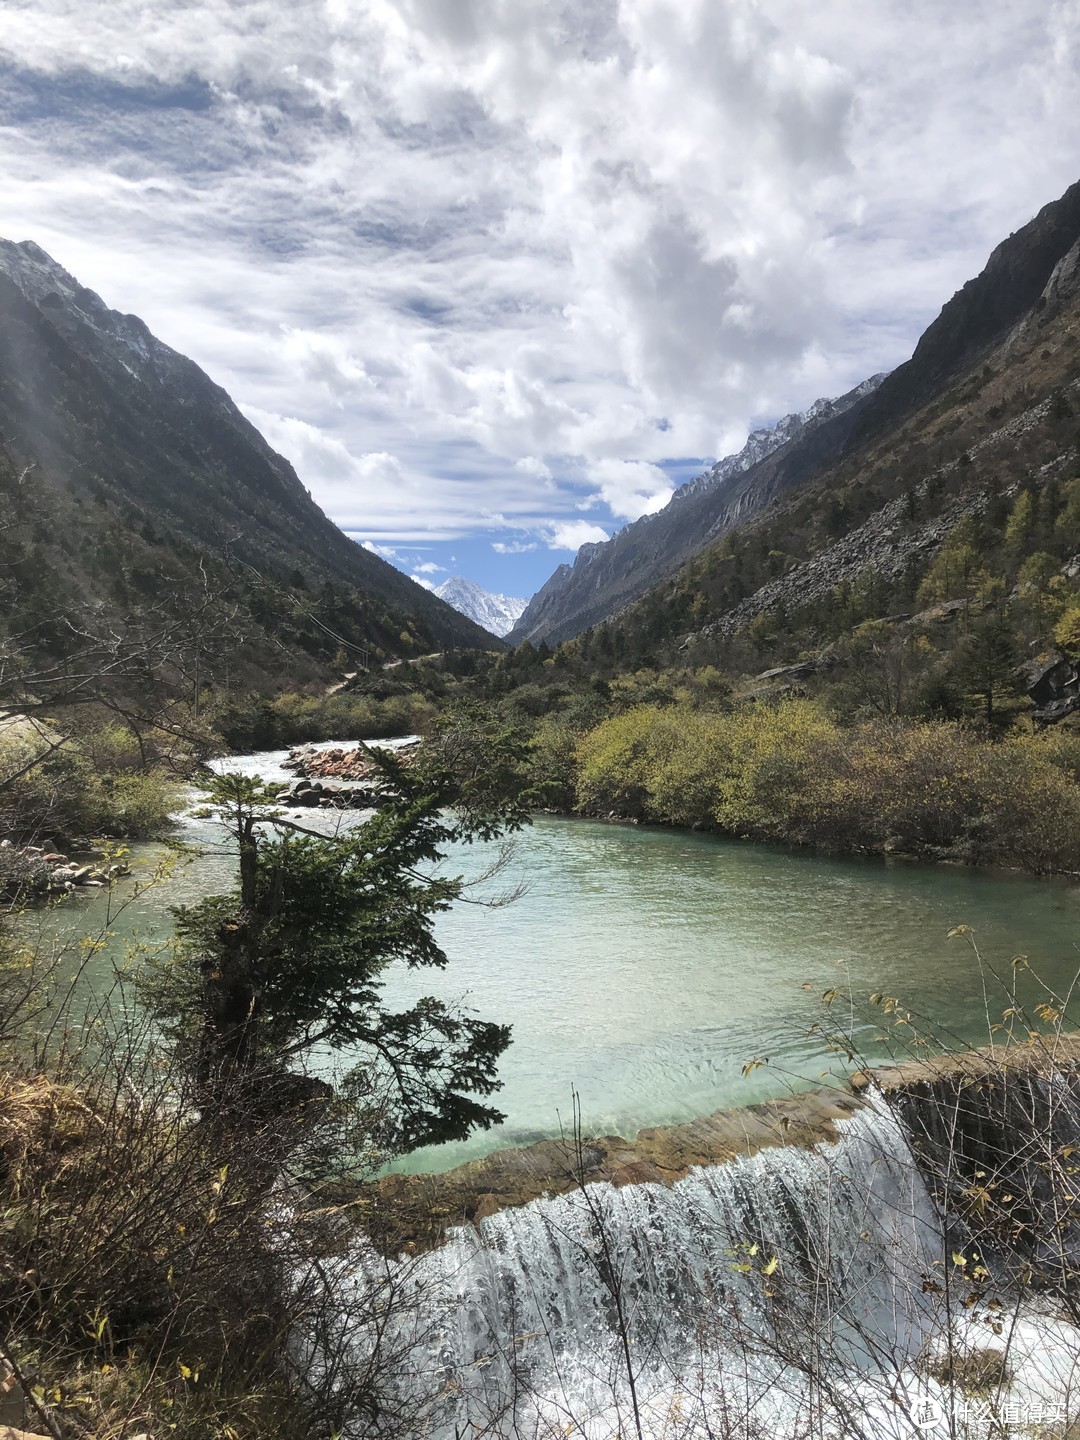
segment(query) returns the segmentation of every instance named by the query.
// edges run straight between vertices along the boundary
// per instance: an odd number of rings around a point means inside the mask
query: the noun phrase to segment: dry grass
[[[0,1359],[10,1361],[27,1402],[29,1428],[86,1440],[124,1440],[140,1431],[203,1440],[312,1440],[373,1409],[378,1367],[352,1372],[344,1362],[335,1375],[335,1394],[321,1393],[294,1365],[292,1343],[298,1327],[309,1332],[333,1306],[327,1236],[296,1222],[279,1189],[281,1135],[277,1129],[209,1126],[172,1090],[168,1074],[132,1049],[91,1065],[79,1087],[11,1067],[0,1073]]]

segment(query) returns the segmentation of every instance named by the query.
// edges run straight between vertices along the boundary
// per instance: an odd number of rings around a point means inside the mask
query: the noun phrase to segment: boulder
[[[1034,706],[1034,718],[1037,724],[1055,724],[1080,707],[1080,674],[1076,663],[1060,652],[1055,651],[1020,668],[1020,675]]]

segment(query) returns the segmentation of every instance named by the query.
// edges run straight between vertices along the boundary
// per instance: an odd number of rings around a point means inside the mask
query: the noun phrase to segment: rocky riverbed
[[[68,893],[80,887],[104,887],[119,877],[129,873],[127,865],[119,862],[100,864],[72,858],[49,845],[41,846],[32,845],[18,846],[7,839],[0,841],[0,896],[6,899],[26,897],[43,897]]]
[[[279,792],[277,798],[280,803],[298,808],[357,809],[377,808],[387,799],[387,790],[380,770],[368,746],[329,748],[315,746],[304,746],[293,749],[282,763],[284,768],[297,774],[297,781]],[[420,744],[416,742],[394,748],[395,758],[406,767],[413,763]]]

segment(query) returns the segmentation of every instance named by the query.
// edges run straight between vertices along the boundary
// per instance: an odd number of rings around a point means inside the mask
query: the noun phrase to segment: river
[[[834,859],[668,830],[541,816],[516,839],[502,874],[470,894],[475,901],[520,883],[525,893],[502,908],[466,903],[438,921],[437,934],[451,961],[447,971],[388,973],[386,992],[391,1003],[405,1005],[424,993],[462,1001],[485,1017],[513,1026],[513,1043],[501,1061],[502,1090],[493,1100],[508,1116],[504,1125],[464,1142],[415,1153],[403,1168],[438,1171],[495,1148],[560,1133],[577,1090],[586,1131],[624,1133],[786,1093],[846,1067],[810,1029],[823,1016],[821,993],[836,988],[830,1019],[839,1024],[875,990],[897,997],[949,1040],[986,1041],[988,1024],[1010,1001],[981,966],[969,937],[949,937],[950,928],[970,925],[985,963],[1011,977],[1010,959],[1022,951],[1047,984],[1064,989],[1076,974],[1080,890],[1062,883],[893,860]],[[110,921],[110,943],[92,960],[89,974],[99,990],[109,983],[114,961],[133,936],[155,944],[170,932],[169,907],[228,885],[234,860],[213,822],[188,815],[179,836],[198,852],[171,879],[140,894]],[[78,894],[42,921],[56,939],[96,929],[122,892]],[[499,847],[479,844],[448,857],[449,871],[474,876],[488,868]],[[281,780],[283,752],[218,761],[218,765]],[[864,1057],[873,1063],[889,1057],[876,1026],[853,1020]],[[139,846],[135,861],[151,862],[156,847]],[[321,826],[344,823],[338,814],[315,816]],[[756,1059],[769,1061],[744,1076],[744,1065]]]

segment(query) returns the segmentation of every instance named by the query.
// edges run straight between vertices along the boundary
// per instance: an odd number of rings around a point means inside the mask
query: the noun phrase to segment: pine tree
[[[427,762],[409,771],[387,751],[374,751],[390,798],[369,820],[334,836],[319,835],[282,815],[262,782],[240,775],[222,775],[212,786],[211,799],[238,850],[239,872],[236,888],[177,911],[179,942],[174,960],[144,982],[144,989],[177,1044],[180,1059],[195,1071],[205,1112],[222,1114],[242,1124],[247,1114],[267,1114],[297,1093],[295,1066],[318,1047],[363,1057],[351,1088],[371,1092],[376,1072],[392,1097],[383,1120],[382,1142],[400,1151],[463,1137],[503,1119],[497,1110],[479,1100],[499,1088],[495,1065],[511,1039],[509,1030],[427,997],[402,1012],[388,1009],[382,995],[385,971],[396,962],[415,968],[444,968],[448,962],[432,931],[435,919],[462,897],[463,881],[432,872],[451,845],[495,837],[526,822],[528,811],[521,781],[525,750],[515,734],[495,723],[454,717],[444,725]]]

